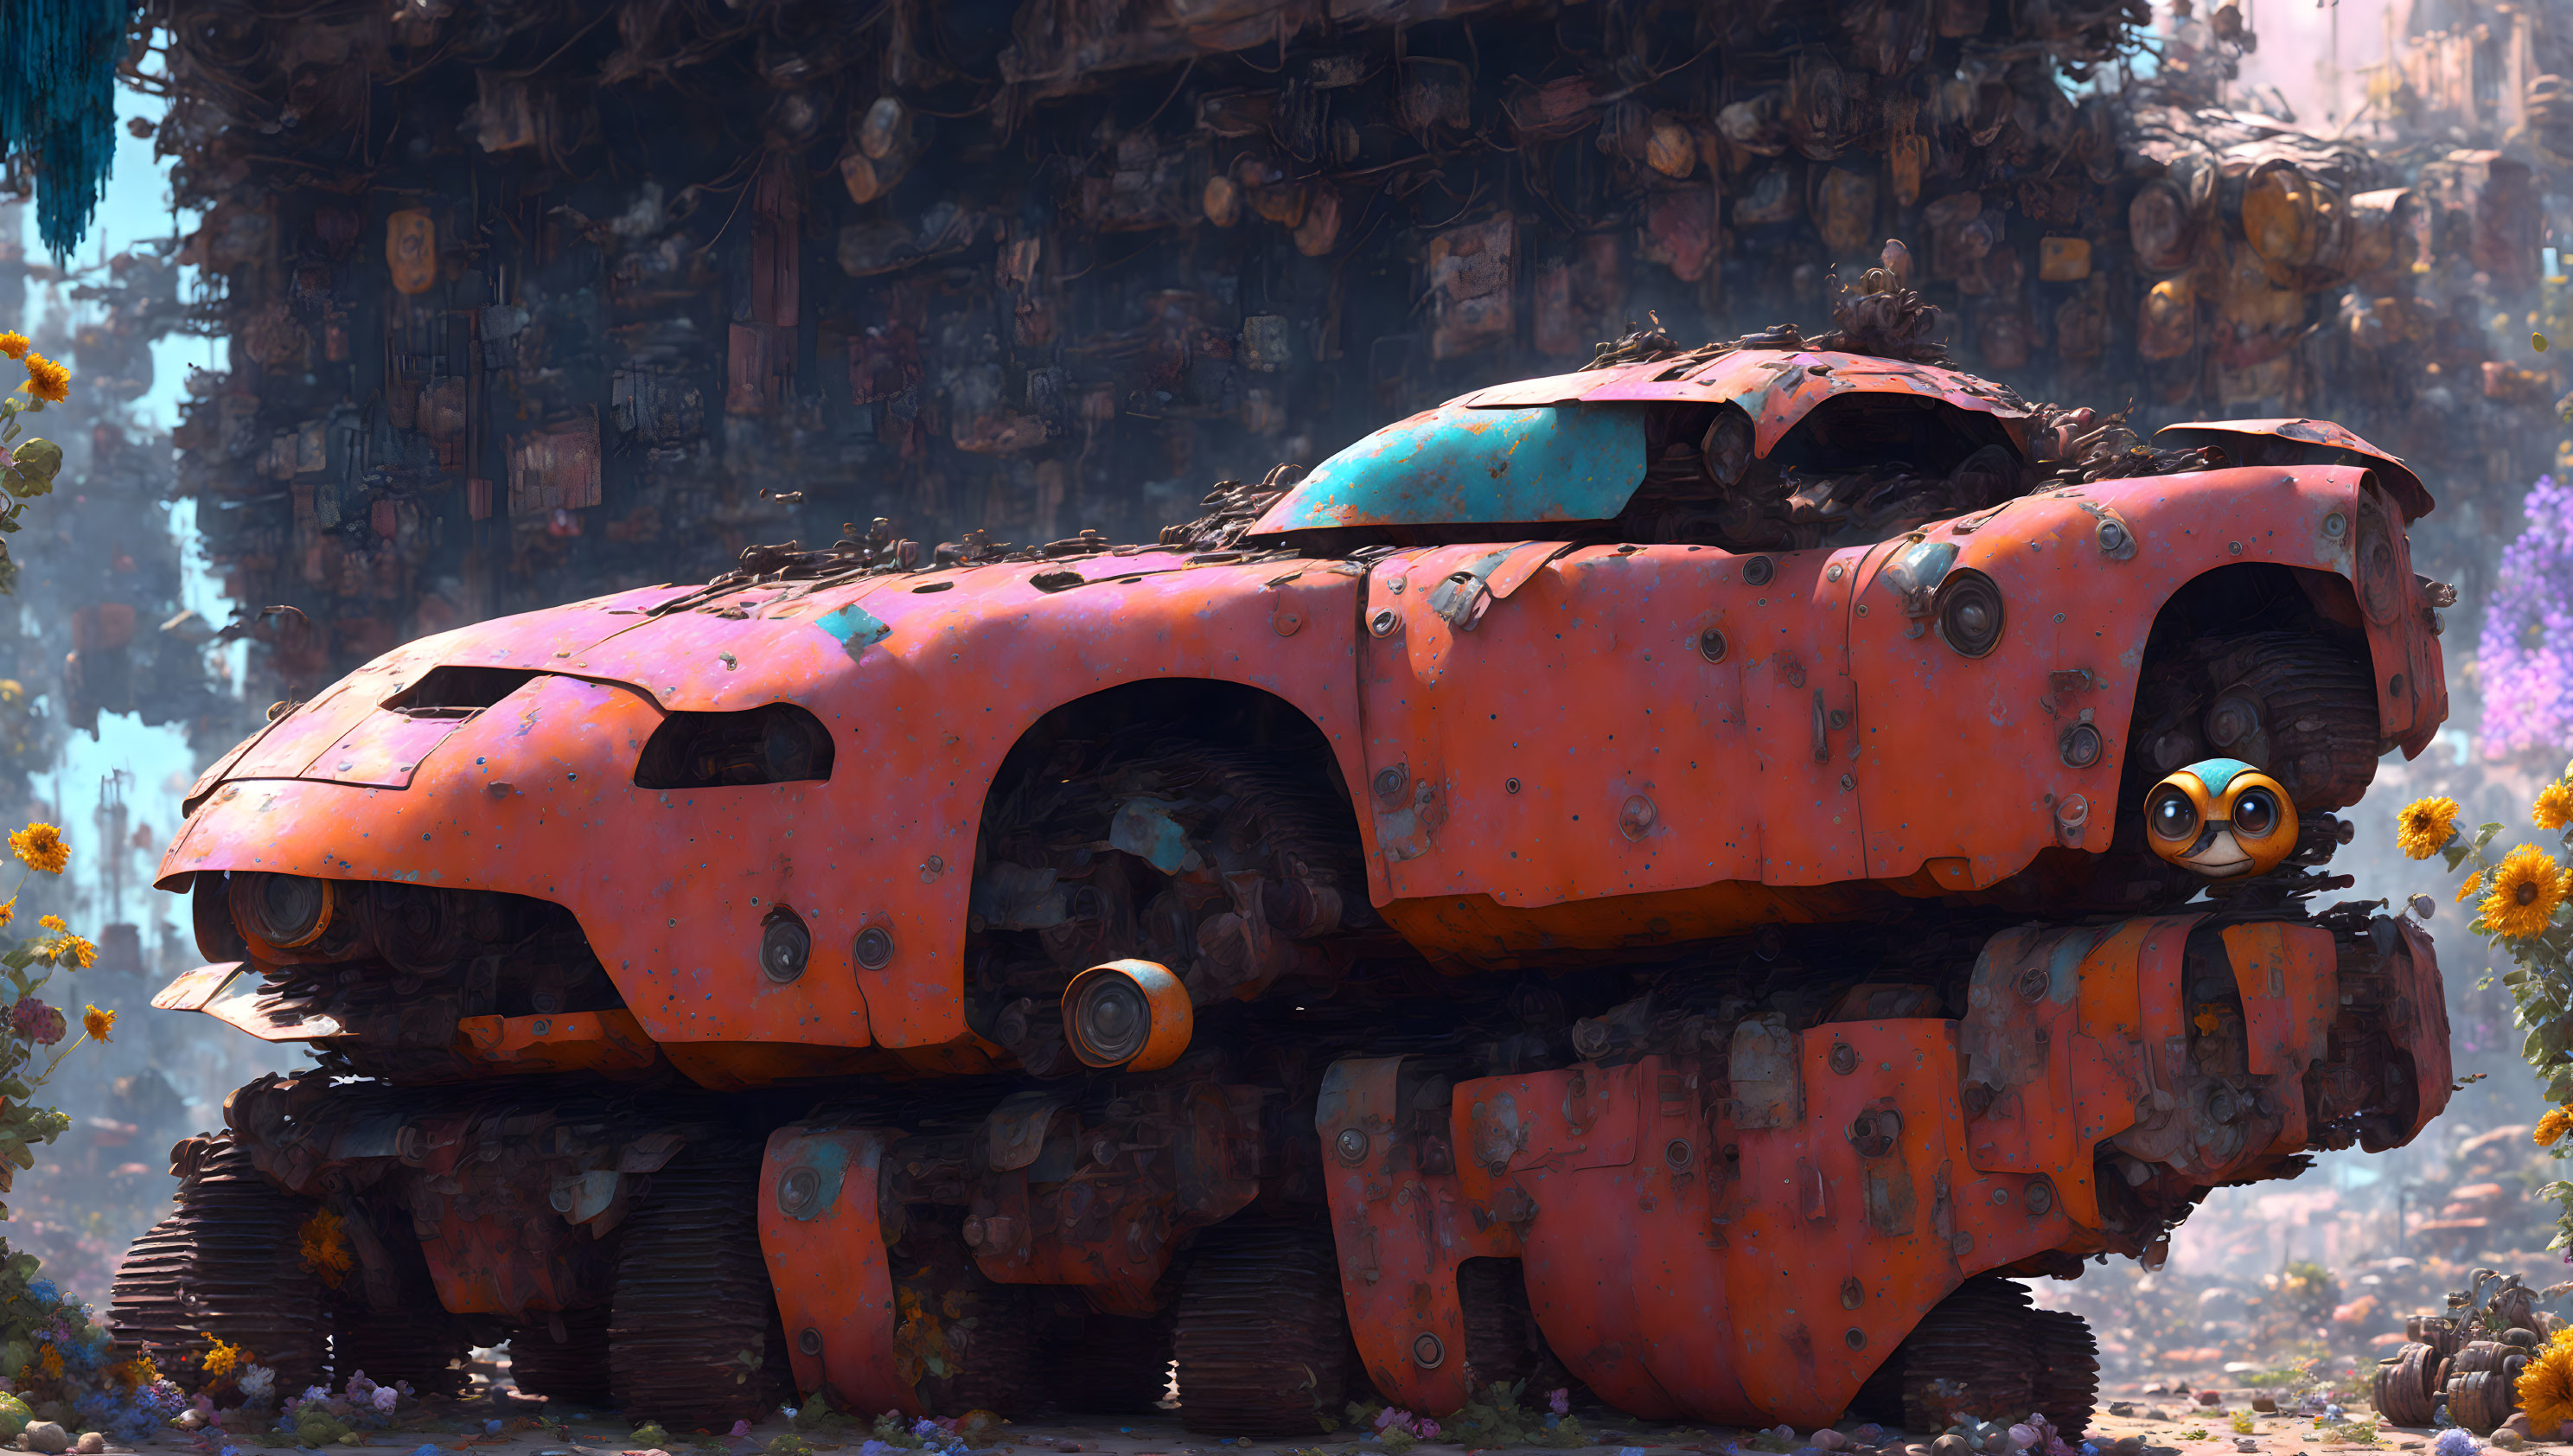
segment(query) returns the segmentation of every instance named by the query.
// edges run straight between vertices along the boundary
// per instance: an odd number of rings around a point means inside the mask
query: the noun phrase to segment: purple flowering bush
[[[2479,747],[2486,758],[2506,758],[2532,750],[2556,751],[2573,736],[2573,484],[2559,484],[2553,476],[2540,476],[2523,506],[2528,525],[2503,551],[2477,650],[2483,708]]]

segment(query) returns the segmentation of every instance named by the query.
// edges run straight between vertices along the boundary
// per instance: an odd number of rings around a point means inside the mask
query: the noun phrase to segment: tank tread
[[[1181,1296],[1175,1344],[1182,1422],[1190,1431],[1207,1434],[1276,1436],[1328,1430],[1348,1400],[1363,1399],[1369,1390],[1348,1331],[1335,1252],[1327,1230],[1290,1223],[1240,1221],[1216,1226],[1203,1234]]]
[[[274,1369],[279,1390],[299,1389],[322,1378],[328,1366],[330,1321],[325,1283],[302,1259],[302,1230],[319,1205],[284,1192],[254,1167],[248,1152],[226,1133],[184,1140],[173,1157],[186,1171],[173,1213],[138,1239],[112,1285],[111,1318],[119,1342],[148,1355],[166,1371],[196,1371],[216,1339],[242,1350],[241,1360]]]
[[[610,1390],[629,1415],[657,1419],[673,1430],[724,1430],[737,1420],[758,1418],[785,1398],[790,1379],[769,1276],[760,1248],[754,1187],[758,1164],[756,1153],[708,1150],[655,1172],[651,1187],[625,1222],[606,1339]]]

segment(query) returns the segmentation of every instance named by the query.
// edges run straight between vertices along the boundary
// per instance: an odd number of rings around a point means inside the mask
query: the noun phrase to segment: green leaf
[[[2505,826],[2499,823],[2487,823],[2479,827],[2473,844],[2474,850],[2481,851],[2500,833]]]
[[[2466,847],[2453,841],[2440,851],[2444,859],[2447,871],[2454,873],[2470,852]]]

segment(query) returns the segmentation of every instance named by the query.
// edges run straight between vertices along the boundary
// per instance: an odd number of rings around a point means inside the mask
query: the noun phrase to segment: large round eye
[[[2233,803],[2230,819],[2237,834],[2256,839],[2266,837],[2277,827],[2279,819],[2279,802],[2271,791],[2263,787],[2254,786],[2245,790]]]
[[[2184,843],[2193,839],[2198,827],[2198,812],[2187,793],[2175,785],[2165,784],[2155,788],[2146,807],[2148,830],[2155,838],[2174,843]]]

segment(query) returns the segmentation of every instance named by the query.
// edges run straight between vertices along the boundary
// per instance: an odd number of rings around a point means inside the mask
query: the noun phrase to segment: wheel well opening
[[[2139,814],[2144,793],[2165,774],[2206,757],[2238,757],[2278,776],[2304,812],[2346,807],[2364,792],[2381,749],[2369,647],[2349,582],[2329,572],[2247,561],[2216,567],[2186,582],[2156,612],[2142,662],[2121,798],[2121,809]]]
[[[1026,791],[1068,747],[1157,727],[1183,731],[1187,736],[1257,749],[1324,776],[1337,798],[1355,812],[1327,737],[1299,708],[1271,692],[1241,684],[1198,679],[1161,679],[1126,684],[1068,702],[1048,712],[1022,734],[1004,759],[987,796],[983,816],[985,829],[1013,794]]]

